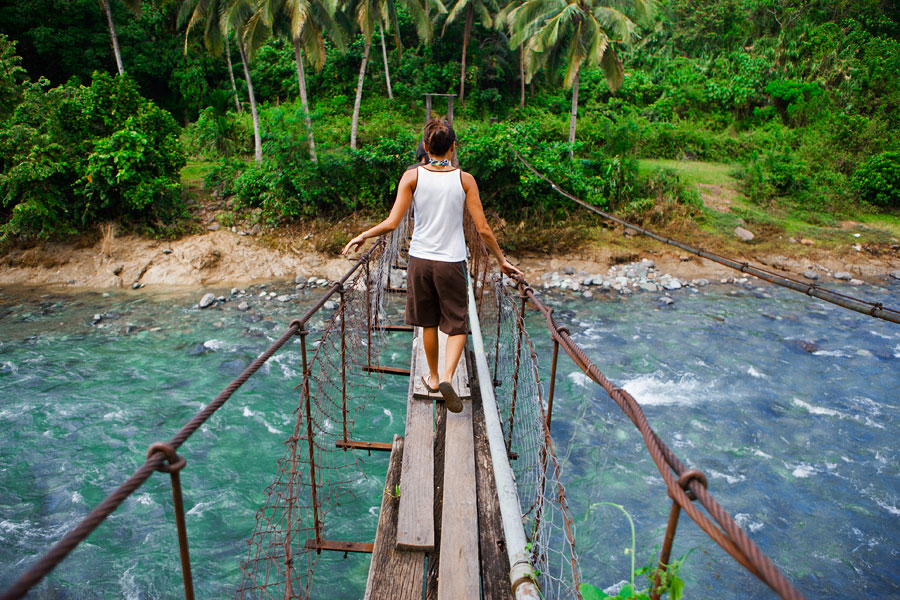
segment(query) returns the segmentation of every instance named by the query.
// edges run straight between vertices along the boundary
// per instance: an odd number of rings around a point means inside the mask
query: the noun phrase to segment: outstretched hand
[[[500,266],[500,270],[505,274],[510,277],[517,280],[524,278],[524,273],[510,263],[508,260],[504,259],[504,260]]]
[[[360,235],[351,239],[344,248],[342,252],[343,255],[347,255],[348,253],[357,251],[365,241],[365,238]]]

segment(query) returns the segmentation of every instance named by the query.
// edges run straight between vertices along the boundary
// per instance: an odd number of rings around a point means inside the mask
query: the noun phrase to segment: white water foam
[[[813,405],[794,397],[792,400],[797,405],[807,410],[810,414],[830,416],[835,416],[843,418],[847,418],[849,416],[835,410]]]
[[[728,484],[732,485],[746,480],[746,476],[742,474],[736,476],[720,472],[710,468],[705,469],[708,474],[714,478],[718,478],[725,479]]]
[[[11,373],[15,375],[16,374],[18,374],[18,366],[13,363],[10,361],[2,361],[1,363],[0,361],[0,366],[8,368]]]
[[[819,469],[812,465],[807,463],[802,463],[793,467],[785,462],[786,467],[792,470],[792,475],[797,478],[807,478],[818,473]]]
[[[137,565],[135,564],[125,570],[119,579],[119,583],[125,600],[141,600],[141,595],[136,583],[135,576],[132,572]]]
[[[211,339],[204,342],[203,345],[206,348],[215,351],[224,351],[233,350],[237,347],[233,343],[227,342],[223,340]]]
[[[887,503],[887,502],[877,498],[871,498],[878,506],[887,511],[891,514],[896,516],[900,515],[900,509],[896,506]]]
[[[186,515],[195,515],[199,517],[203,515],[207,508],[213,507],[217,501],[209,501],[207,502],[201,502],[197,504],[187,511]]]
[[[632,395],[642,406],[679,405],[693,405],[698,403],[700,399],[708,395],[709,390],[704,388],[703,384],[697,380],[689,373],[682,376],[678,380],[664,379],[660,372],[651,374],[641,375],[624,383],[622,387]]]
[[[394,419],[392,413],[389,409],[385,408],[382,408],[383,412],[389,419],[389,424],[393,424],[394,423]]]
[[[71,499],[72,503],[77,504],[83,504],[84,502],[83,496],[77,491],[76,491],[72,493]]]
[[[755,533],[764,527],[764,523],[752,520],[749,514],[745,513],[737,513],[734,518],[736,523],[742,528],[748,530],[752,533]]]
[[[146,493],[138,495],[134,498],[137,503],[142,505],[149,506],[155,503],[151,495]]]
[[[841,350],[818,350],[812,353],[815,356],[823,356],[844,358],[848,358],[853,356],[853,355]]]
[[[755,378],[767,378],[769,377],[757,371],[752,367],[754,366],[750,366],[748,369],[748,374]]]
[[[573,384],[583,387],[589,387],[594,383],[587,375],[580,371],[576,371],[568,374],[567,378],[572,381]]]
[[[258,413],[252,410],[248,406],[244,406],[242,416],[249,418],[253,418],[265,426],[268,432],[274,434],[283,434],[283,432],[273,426],[267,421]]]

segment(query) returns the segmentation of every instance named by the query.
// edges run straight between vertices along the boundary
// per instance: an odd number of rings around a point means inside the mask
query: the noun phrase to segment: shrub
[[[851,181],[859,197],[879,207],[892,208],[900,208],[900,152],[884,152],[871,157],[854,172]]]

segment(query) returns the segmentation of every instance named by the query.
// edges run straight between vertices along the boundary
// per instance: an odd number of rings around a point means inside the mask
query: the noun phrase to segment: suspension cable
[[[682,250],[769,282],[863,314],[900,324],[900,311],[885,306],[881,303],[864,300],[812,284],[780,275],[768,270],[752,266],[748,262],[734,260],[681,242],[661,235],[600,210],[561,188],[547,177],[535,169],[516,149],[512,148],[513,153],[532,173],[550,185],[553,190],[583,207],[605,218],[653,239],[676,247]]]

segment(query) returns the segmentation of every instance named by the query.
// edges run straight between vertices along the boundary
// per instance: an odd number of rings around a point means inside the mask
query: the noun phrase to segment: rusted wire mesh
[[[574,527],[567,504],[560,466],[555,453],[547,424],[546,391],[539,378],[537,357],[522,318],[523,303],[520,296],[514,289],[505,287],[498,271],[493,268],[492,260],[471,222],[467,222],[467,239],[470,250],[470,266],[488,362],[494,377],[495,393],[517,487],[525,528],[540,589],[544,598],[553,599],[580,598],[577,591],[579,578]]]
[[[329,516],[347,495],[353,495],[352,484],[365,477],[356,452],[342,448],[339,444],[351,440],[358,415],[380,390],[381,377],[366,370],[367,366],[376,366],[383,338],[375,326],[379,318],[383,319],[383,297],[389,282],[392,261],[396,261],[399,245],[395,239],[388,239],[376,256],[343,287],[337,305],[318,331],[308,330],[299,332],[302,338],[302,378],[297,387],[299,394],[293,433],[286,441],[283,455],[276,463],[274,482],[266,489],[266,500],[257,513],[255,530],[248,541],[248,556],[241,566],[242,581],[234,597],[252,599],[275,598],[310,598],[322,540],[327,539]],[[392,238],[406,234],[400,230]]]

